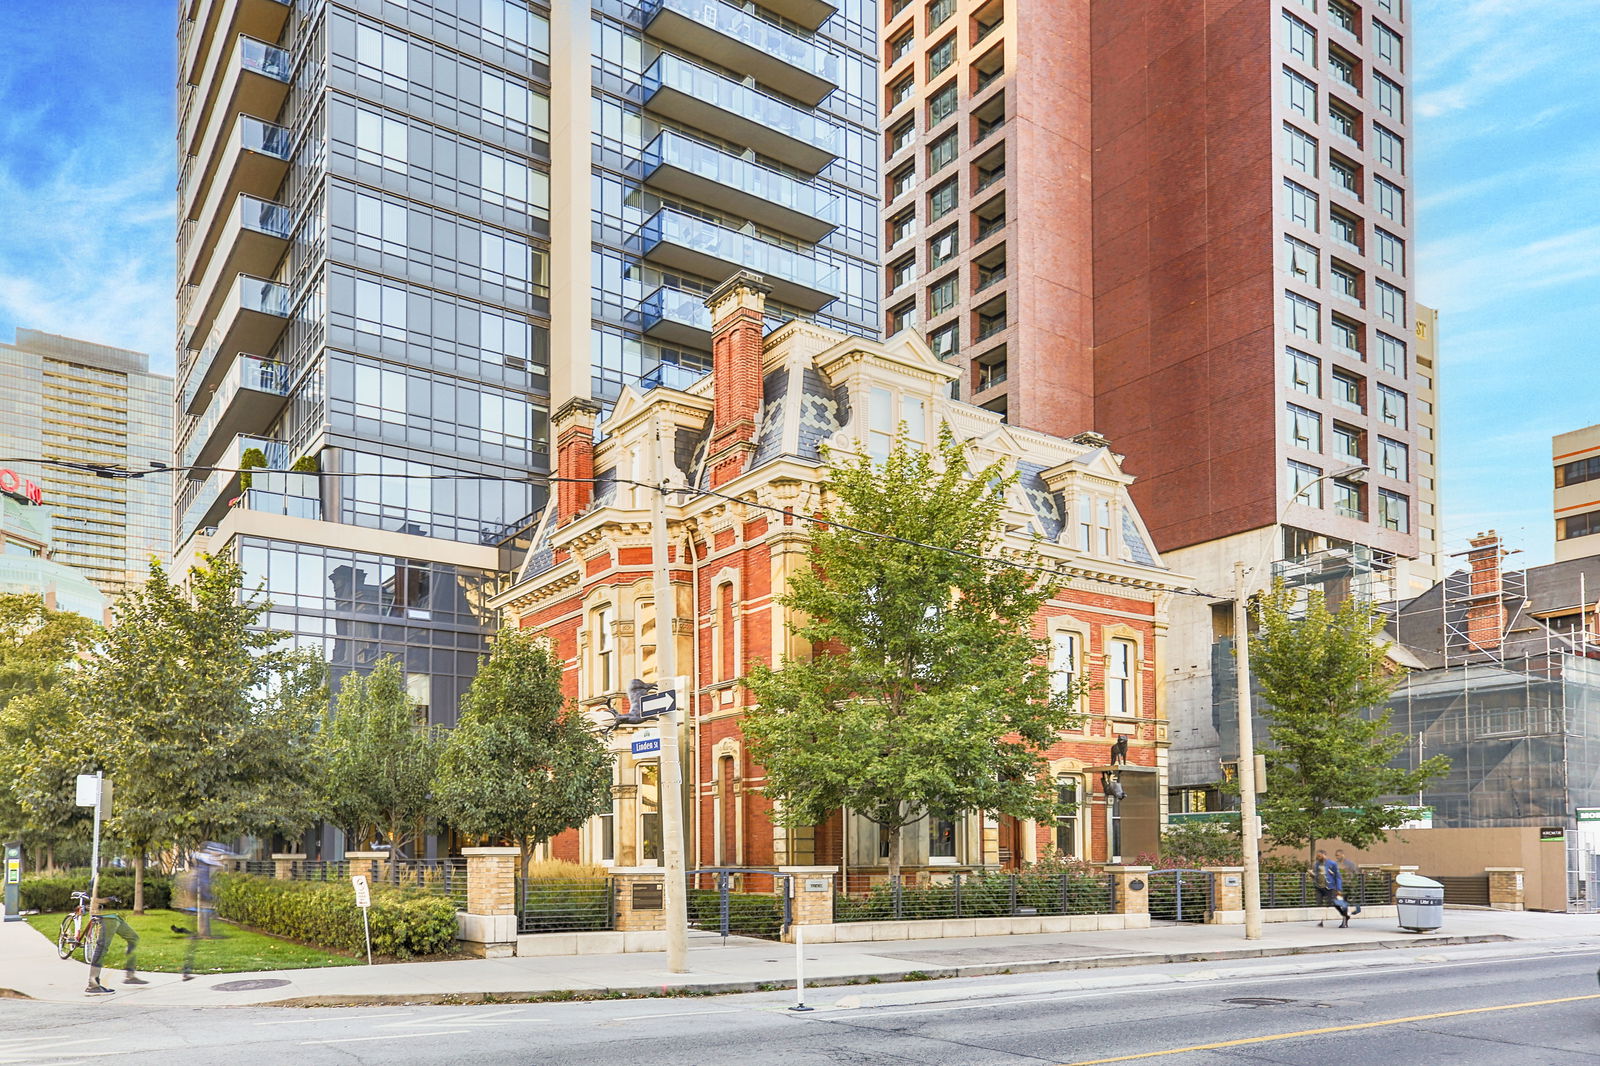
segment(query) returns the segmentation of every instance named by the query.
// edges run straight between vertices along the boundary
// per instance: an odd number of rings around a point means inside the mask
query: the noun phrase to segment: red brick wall
[[[1267,0],[1113,0],[1093,10],[1094,419],[1091,427],[1051,427],[1054,433],[1092,427],[1108,437],[1136,477],[1133,497],[1159,549],[1169,550],[1273,522],[1277,479],[1275,299],[1271,103],[1275,90],[1269,39],[1278,22]]]

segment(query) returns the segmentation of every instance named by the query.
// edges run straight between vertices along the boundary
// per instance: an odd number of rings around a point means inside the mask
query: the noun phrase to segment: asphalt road
[[[1502,944],[1418,952],[1379,952],[812,990],[810,1013],[792,1013],[793,992],[714,998],[458,1007],[406,1006],[333,1009],[140,1007],[136,993],[76,1005],[0,1001],[0,1063],[218,1063],[236,1066],[455,1062],[665,1066],[752,1063],[774,1066],[928,1064],[932,1066],[1069,1066],[1120,1062],[1178,1066],[1324,1066],[1328,1064],[1591,1066],[1600,1060],[1600,943],[1577,942],[1563,946]]]

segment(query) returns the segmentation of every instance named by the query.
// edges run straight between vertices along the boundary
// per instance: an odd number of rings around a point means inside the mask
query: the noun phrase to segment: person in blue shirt
[[[1329,859],[1325,850],[1320,849],[1316,852],[1313,868],[1313,874],[1317,888],[1319,905],[1332,907],[1342,915],[1341,928],[1347,927],[1349,919],[1348,904],[1344,901],[1342,873],[1337,862]],[[1319,927],[1324,925],[1325,919],[1319,919]]]

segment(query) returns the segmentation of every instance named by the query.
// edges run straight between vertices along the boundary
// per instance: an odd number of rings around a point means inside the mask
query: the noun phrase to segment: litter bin
[[[1419,932],[1434,930],[1441,926],[1444,897],[1443,886],[1437,881],[1411,873],[1400,873],[1395,879],[1395,899],[1400,927],[1405,930]]]

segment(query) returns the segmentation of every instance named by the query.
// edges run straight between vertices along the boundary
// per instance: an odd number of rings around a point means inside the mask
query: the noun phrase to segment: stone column
[[[1378,868],[1388,873],[1391,878],[1391,886],[1390,903],[1394,904],[1395,894],[1395,887],[1394,880],[1400,873],[1417,873],[1419,866],[1413,865],[1383,864]]]
[[[465,911],[457,912],[457,939],[472,953],[487,958],[515,955],[517,931],[516,898],[516,877],[521,850],[515,847],[478,847],[461,849],[467,863],[467,899]]]
[[[1244,916],[1242,876],[1244,867],[1204,867],[1204,871],[1212,875],[1213,889],[1211,907],[1206,918],[1207,924],[1243,924]]]
[[[1152,866],[1116,866],[1104,866],[1105,871],[1115,879],[1115,914],[1145,914],[1149,913],[1148,890],[1149,876]]]
[[[390,856],[387,851],[346,851],[344,857],[350,864],[350,875],[366,875],[370,884],[377,884],[382,881],[386,864]]]
[[[1484,868],[1489,878],[1489,897],[1490,907],[1494,909],[1520,911],[1525,909],[1525,889],[1524,868]]]
[[[833,910],[836,878],[839,868],[832,866],[779,866],[779,872],[792,875],[792,925],[832,925],[834,920]],[[785,933],[784,940],[793,942],[793,929]]]
[[[270,856],[274,864],[274,879],[285,880],[292,879],[296,863],[305,861],[306,857],[305,853],[274,853]]]
[[[617,867],[610,871],[616,894],[615,911],[615,931],[622,932],[661,931],[665,929],[665,907],[664,896],[665,870],[660,867]]]

